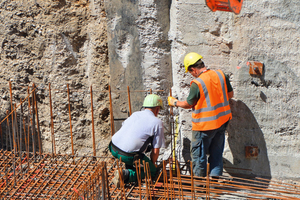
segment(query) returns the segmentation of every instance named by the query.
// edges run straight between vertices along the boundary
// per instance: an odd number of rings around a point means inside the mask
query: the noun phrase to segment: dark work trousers
[[[118,159],[122,159],[120,160],[125,163],[126,170],[127,168],[129,172],[129,177],[126,181],[126,183],[135,182],[137,182],[137,174],[136,169],[134,166],[134,156],[132,155],[127,156],[117,151],[114,151],[111,146],[111,144],[109,145],[109,149],[113,156]],[[151,175],[151,177],[155,177],[156,173],[156,167],[148,157],[144,155],[140,160],[141,165],[142,165],[144,160],[146,165],[146,163],[149,163],[149,167]],[[145,168],[141,167],[141,178],[143,179],[145,176],[144,169]]]
[[[195,176],[205,177],[207,172],[207,155],[209,152],[208,161],[210,165],[210,176],[221,176],[223,171],[223,156],[222,158],[224,148],[225,140],[225,132],[228,122],[227,122],[219,128],[214,130],[204,131],[192,131],[192,137],[191,154],[192,160],[193,172]]]

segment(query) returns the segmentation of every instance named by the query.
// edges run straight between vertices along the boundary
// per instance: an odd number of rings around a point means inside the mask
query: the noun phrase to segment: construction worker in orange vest
[[[224,148],[225,138],[225,130],[229,121],[232,117],[231,111],[229,103],[229,99],[233,97],[233,90],[228,78],[221,70],[211,70],[207,68],[202,60],[203,57],[197,53],[192,52],[185,55],[184,62],[185,72],[188,72],[196,78],[191,82],[189,95],[185,101],[179,101],[175,98],[170,96],[168,98],[168,104],[171,106],[180,107],[186,109],[193,108],[192,117],[192,129],[191,154],[193,166],[193,171],[194,175],[203,177],[206,176],[207,168],[207,155],[209,152],[208,161],[210,164],[210,176],[217,178],[222,175],[223,169],[223,161],[222,156]]]

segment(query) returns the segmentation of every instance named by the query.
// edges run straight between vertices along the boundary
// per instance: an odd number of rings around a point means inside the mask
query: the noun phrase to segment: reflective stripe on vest
[[[211,100],[209,96],[209,92],[207,87],[204,81],[199,77],[195,79],[195,83],[199,82],[198,87],[202,88],[204,94],[202,94],[200,88],[199,89],[201,95],[205,96],[206,107],[194,110],[193,109],[193,114],[198,114],[203,113],[203,115],[207,114],[204,112],[211,112],[207,115],[214,114],[211,116],[204,117],[206,116],[197,117],[193,116],[192,120],[193,124],[193,130],[201,129],[202,130],[209,130],[218,128],[230,119],[232,115],[231,116],[231,111],[229,106],[229,102],[227,98],[227,90],[225,82],[225,77],[222,76],[221,71],[212,71],[209,73],[211,73],[215,72],[218,76],[220,83],[222,90],[222,94],[223,96],[224,102],[221,102],[213,106],[211,104]],[[200,100],[199,98],[196,108],[204,105],[198,105]],[[228,118],[224,119],[224,118],[220,119],[218,119],[225,116],[228,115]],[[217,111],[217,109],[221,109],[223,111]],[[202,124],[206,122],[210,123],[208,124]]]

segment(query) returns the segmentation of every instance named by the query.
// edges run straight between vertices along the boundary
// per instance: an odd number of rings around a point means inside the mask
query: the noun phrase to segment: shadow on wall
[[[21,149],[20,154],[22,150],[23,151],[27,151],[37,153],[39,152],[43,154],[42,139],[41,140],[40,124],[35,121],[39,118],[35,115],[39,113],[35,111],[31,111],[30,116],[25,114],[25,112],[19,112],[13,113],[14,118],[13,122],[11,116],[8,117],[4,115],[1,115],[0,122],[3,121],[0,125],[0,149],[12,151],[15,147],[17,151]],[[10,108],[8,108],[7,114],[11,112]]]
[[[228,160],[224,158],[224,168],[230,175],[235,176],[241,175],[251,177],[261,177],[269,179],[271,178],[269,159],[268,160],[266,144],[263,133],[260,128],[253,114],[249,108],[242,101],[238,100],[231,99],[230,104],[233,116],[227,128],[228,136],[228,142],[232,155],[232,163]],[[258,154],[255,155],[255,153],[249,156],[249,152],[246,151],[246,147],[258,147]],[[245,157],[247,152],[248,158]]]
[[[233,118],[230,122],[227,128],[228,136],[228,142],[232,155],[232,162],[225,158],[223,158],[224,170],[232,176],[239,177],[244,177],[249,178],[260,177],[270,179],[271,177],[269,160],[267,154],[267,150],[265,140],[262,132],[254,116],[249,108],[243,102],[239,100],[235,100],[231,99],[230,104],[232,110]],[[191,161],[190,150],[191,141],[187,138],[183,138],[183,144],[182,155],[185,163],[188,163]],[[246,146],[253,147],[258,147],[258,152],[257,156],[251,156],[247,159],[245,150]],[[190,173],[190,168],[189,164],[187,164],[186,173]]]
[[[191,154],[190,155],[191,142],[188,138],[184,138],[183,141],[182,156],[184,160],[184,161],[186,164],[185,172],[182,173],[184,174],[190,174],[190,161],[192,161]]]

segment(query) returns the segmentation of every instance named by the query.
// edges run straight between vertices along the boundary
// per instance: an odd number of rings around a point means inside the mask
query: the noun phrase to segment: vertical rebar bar
[[[107,192],[108,200],[112,200],[111,199],[109,188],[109,182],[108,178],[107,167],[106,162],[104,162],[105,177],[105,179],[107,188]]]
[[[34,149],[33,147],[34,159],[36,156],[36,133],[35,118],[35,101],[33,93],[32,95],[32,133],[33,141],[33,145]],[[33,90],[35,86],[33,83],[31,94]]]
[[[17,119],[16,104],[14,104],[14,112],[11,114],[14,115],[14,129],[13,129],[14,131],[14,135],[16,143],[16,152],[19,152],[20,142],[18,127],[17,122],[18,124]]]
[[[30,168],[29,164],[29,160],[30,154],[29,155],[30,149],[30,128],[29,121],[29,117],[27,114],[27,146],[28,144],[27,149],[27,158],[28,166],[27,164],[28,171],[28,173]]]
[[[1,144],[1,148],[4,149],[3,139],[2,130],[2,123],[0,123],[0,130]],[[7,148],[7,147],[6,146],[6,148]]]
[[[171,192],[171,198],[174,198],[175,194],[174,196],[174,189],[173,174],[173,160],[172,163],[170,158],[169,160],[169,165],[171,169],[169,171],[170,179],[169,177],[170,181],[170,185],[171,189],[170,194]]]
[[[192,199],[195,199],[195,195],[194,184],[193,169],[192,162],[190,162],[190,169],[191,173],[190,171],[191,175],[191,195]]]
[[[74,151],[73,140],[72,127],[71,112],[70,97],[70,95],[69,84],[67,84],[68,101],[69,114],[70,128],[71,144],[72,154],[74,157]]]
[[[102,162],[101,166],[102,164],[101,171],[102,179],[101,183],[102,189],[102,200],[105,200],[106,194],[106,183],[105,179],[106,179],[105,173],[104,162]],[[100,197],[100,194],[99,195]]]
[[[93,152],[93,156],[96,156],[96,152],[95,141],[95,136],[94,123],[94,119],[93,104],[93,95],[92,86],[90,86],[90,90],[91,102],[91,113],[92,117],[91,115],[92,119],[92,136]]]
[[[179,182],[178,184],[179,190],[180,199],[183,199],[183,192],[182,183],[181,176],[180,167],[177,159],[176,161],[177,171],[177,175]]]
[[[135,160],[135,165],[137,177],[139,189],[139,192],[140,200],[142,200],[141,187],[141,173],[140,158],[137,162],[137,160]]]
[[[35,146],[35,135],[34,133],[35,129],[34,122],[34,118],[33,114],[34,112],[31,108],[30,97],[28,97],[28,109],[30,121],[31,133],[32,141],[33,155],[34,159],[36,155],[34,154],[36,153]],[[28,95],[30,94],[29,91],[30,90],[28,85]]]
[[[49,83],[49,96],[50,106],[51,122],[51,128],[52,144],[52,150],[53,158],[56,154],[55,144],[54,129],[53,116],[52,105],[51,90],[51,83]]]
[[[25,119],[23,116],[23,123],[24,137],[25,143],[26,157],[27,160],[28,162],[29,160],[29,147],[27,143],[27,139],[26,130]],[[28,167],[27,165],[28,169],[29,169],[29,166]],[[28,163],[28,166],[29,164],[29,162]]]
[[[13,122],[14,118],[13,120],[13,114],[11,114],[11,118],[12,128],[12,132],[13,144],[14,148],[16,148],[14,134],[14,127]],[[12,90],[11,81],[9,81],[10,95],[10,97],[11,111],[15,110],[13,108],[12,97],[13,99],[12,94]],[[8,113],[7,114],[8,116]]]
[[[121,191],[121,199],[124,199],[125,194],[123,193],[125,193],[124,186],[124,182],[122,174],[121,170],[122,172],[118,159],[117,161],[117,169],[114,170],[118,170],[119,176],[120,185]],[[120,157],[120,163],[122,162]]]
[[[167,199],[169,199],[169,191],[168,180],[168,176],[166,168],[166,162],[167,161],[163,160],[163,167],[164,181],[164,190],[167,195]]]
[[[129,86],[127,86],[128,100],[129,112],[129,116],[131,116],[132,112],[131,104],[130,95],[130,91]]]
[[[207,163],[207,168],[206,183],[206,199],[209,200],[210,196],[210,180],[209,175],[210,169],[210,165],[211,164]]]
[[[33,83],[34,91],[33,93],[34,99],[35,112],[36,118],[37,133],[38,141],[39,153],[41,156],[42,152],[42,149],[41,136],[39,122],[38,107],[37,102],[36,91],[36,87]]]
[[[146,162],[147,179],[149,183],[150,198],[150,200],[152,200],[152,195],[155,200],[155,195],[152,185],[152,178],[150,170],[150,167],[148,162]]]
[[[8,129],[6,129],[6,149],[8,152],[9,148],[9,140],[10,140],[9,136]],[[8,112],[9,111],[6,111],[6,115]],[[7,121],[8,123],[8,118]],[[1,125],[2,125],[2,124],[1,123]],[[5,125],[5,124],[4,123],[4,125]]]
[[[21,173],[23,172],[22,167],[22,148],[23,144],[22,146],[23,141],[22,134],[23,136],[22,131],[22,127],[23,129],[22,125],[23,109],[23,107],[21,103],[20,114],[20,123],[19,121],[20,125],[19,131],[20,137],[19,135],[20,141],[20,145],[19,150],[20,148],[19,153],[20,161]],[[22,99],[20,99],[20,102],[22,102]]]
[[[111,136],[113,136],[115,132],[114,128],[114,124],[113,109],[112,102],[111,91],[111,87],[109,84],[109,95],[110,109],[110,114],[111,128]]]
[[[149,191],[149,187],[148,183],[149,185],[147,178],[147,172],[146,167],[145,160],[143,160],[143,163],[144,177],[146,185],[146,196],[148,200],[149,194],[150,196]]]
[[[9,138],[10,148],[11,152],[13,149],[13,145],[12,136],[10,128],[9,118],[7,118],[7,129]],[[9,113],[8,109],[6,112],[7,116]]]

